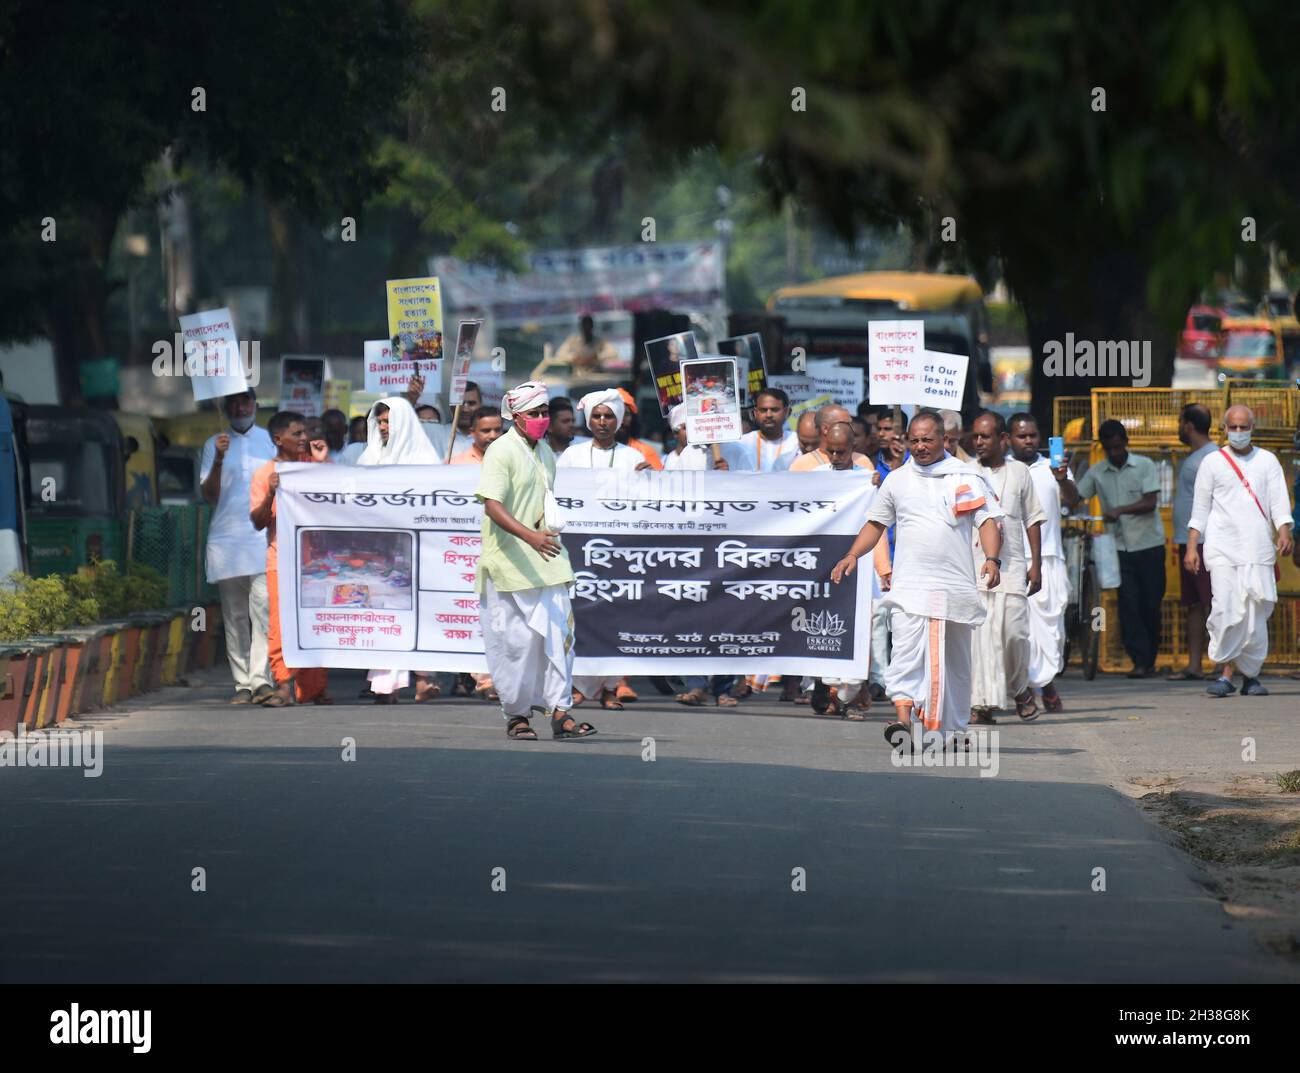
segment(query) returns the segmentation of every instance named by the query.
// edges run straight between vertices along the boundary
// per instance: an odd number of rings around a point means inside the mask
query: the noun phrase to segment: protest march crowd
[[[206,443],[201,462],[203,493],[215,509],[207,546],[207,575],[220,591],[235,704],[330,704],[327,669],[287,667],[281,641],[276,525],[279,463],[308,462],[351,468],[396,465],[478,465],[477,497],[484,509],[475,584],[488,673],[447,674],[371,668],[365,698],[391,705],[414,676],[415,701],[473,695],[499,704],[511,739],[535,740],[532,720],[546,719],[555,739],[586,737],[597,729],[570,712],[587,702],[615,711],[638,698],[623,675],[574,676],[573,571],[559,534],[564,521],[553,491],[557,468],[802,473],[811,485],[829,472],[855,473],[873,489],[856,541],[828,576],[837,585],[868,569],[873,593],[870,660],[840,679],[717,674],[653,679],[655,687],[684,705],[733,707],[779,685],[780,699],[850,721],[863,721],[874,702],[888,702],[887,738],[894,744],[935,731],[946,745],[964,740],[968,725],[992,725],[999,710],[1026,721],[1064,709],[1054,681],[1063,670],[1068,584],[1061,518],[1095,495],[1118,550],[1120,627],[1134,678],[1154,677],[1164,585],[1164,527],[1156,506],[1159,483],[1154,462],[1129,451],[1124,425],[1110,420],[1097,430],[1106,458],[1081,473],[1042,455],[1043,437],[1032,415],[982,412],[966,427],[957,412],[918,409],[909,420],[896,407],[828,405],[803,413],[792,431],[790,400],[780,388],[766,387],[751,398],[740,440],[718,445],[688,443],[686,404],[671,409],[663,452],[639,436],[636,401],[626,389],[596,390],[574,402],[531,380],[506,392],[499,412],[483,406],[478,387],[468,383],[456,423],[442,424],[434,407],[417,406],[425,385],[417,372],[404,395],[386,397],[350,426],[339,410],[312,419],[284,410],[259,429],[252,390],[220,400],[230,426]],[[1277,601],[1276,566],[1285,555],[1299,557],[1284,472],[1275,454],[1250,443],[1254,417],[1245,406],[1231,406],[1223,417],[1226,446],[1212,441],[1209,411],[1193,404],[1181,412],[1179,438],[1191,450],[1177,473],[1173,515],[1192,659],[1170,679],[1200,679],[1202,651],[1217,667],[1206,689],[1214,696],[1266,694],[1258,675],[1267,655],[1268,621]]]

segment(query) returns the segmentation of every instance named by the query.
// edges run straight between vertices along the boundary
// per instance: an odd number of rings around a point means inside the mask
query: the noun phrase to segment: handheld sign
[[[895,405],[919,402],[922,391],[922,366],[924,362],[924,322],[920,320],[871,321],[868,325],[869,400],[872,404]]]
[[[662,416],[667,417],[672,408],[683,400],[680,365],[685,361],[698,359],[699,355],[697,343],[693,332],[688,331],[644,342],[644,346],[655,383]]]
[[[196,402],[246,392],[249,384],[231,313],[227,307],[179,317],[183,338],[184,372],[190,375]],[[257,370],[253,369],[254,385],[257,379]]]
[[[743,335],[722,340],[716,345],[719,353],[748,361],[747,373],[741,377],[741,405],[753,405],[756,397],[767,385],[768,378],[761,333],[748,333]]]
[[[405,361],[423,360],[436,361],[443,357],[441,291],[436,277],[386,281],[389,338],[397,359]]]
[[[375,393],[380,397],[404,394],[413,375],[420,372],[420,362],[395,360],[391,340],[369,340],[364,342],[364,384],[366,392]],[[438,371],[443,362],[425,360],[424,366],[425,386],[416,404],[438,405]]]
[[[323,412],[324,386],[327,374],[325,357],[291,356],[281,357],[281,372],[280,409],[295,411],[306,417],[320,416]]]
[[[737,365],[735,359],[705,354],[697,360],[681,362],[680,369],[686,409],[687,441],[692,444],[715,444],[738,441],[743,434]]]
[[[483,323],[482,319],[472,319],[459,321],[455,351],[451,367],[449,394],[449,402],[453,407],[458,406],[463,402],[465,387],[468,380],[478,333]]]

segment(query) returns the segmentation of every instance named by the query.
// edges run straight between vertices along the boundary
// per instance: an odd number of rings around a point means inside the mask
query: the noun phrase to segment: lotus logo
[[[814,614],[807,621],[804,632],[815,636],[826,637],[836,637],[841,636],[847,632],[843,620],[836,614],[828,611]]]

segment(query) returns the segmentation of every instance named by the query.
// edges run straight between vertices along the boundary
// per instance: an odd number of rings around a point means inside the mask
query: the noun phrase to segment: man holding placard
[[[800,454],[799,438],[795,432],[785,427],[791,409],[788,397],[780,388],[763,388],[754,397],[753,415],[758,428],[744,435],[735,443],[723,449],[731,470],[761,472],[784,471]]]

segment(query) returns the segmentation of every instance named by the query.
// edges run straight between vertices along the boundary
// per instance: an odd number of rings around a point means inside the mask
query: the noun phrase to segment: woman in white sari
[[[414,410],[406,397],[394,396],[380,400],[373,406],[368,419],[368,436],[366,448],[357,461],[357,466],[442,464],[443,460],[425,434]],[[397,691],[410,685],[410,673],[404,670],[372,670],[367,673],[371,691],[375,695],[376,703],[393,704],[398,702]],[[440,689],[430,674],[416,673],[416,702],[428,701],[439,695]]]

